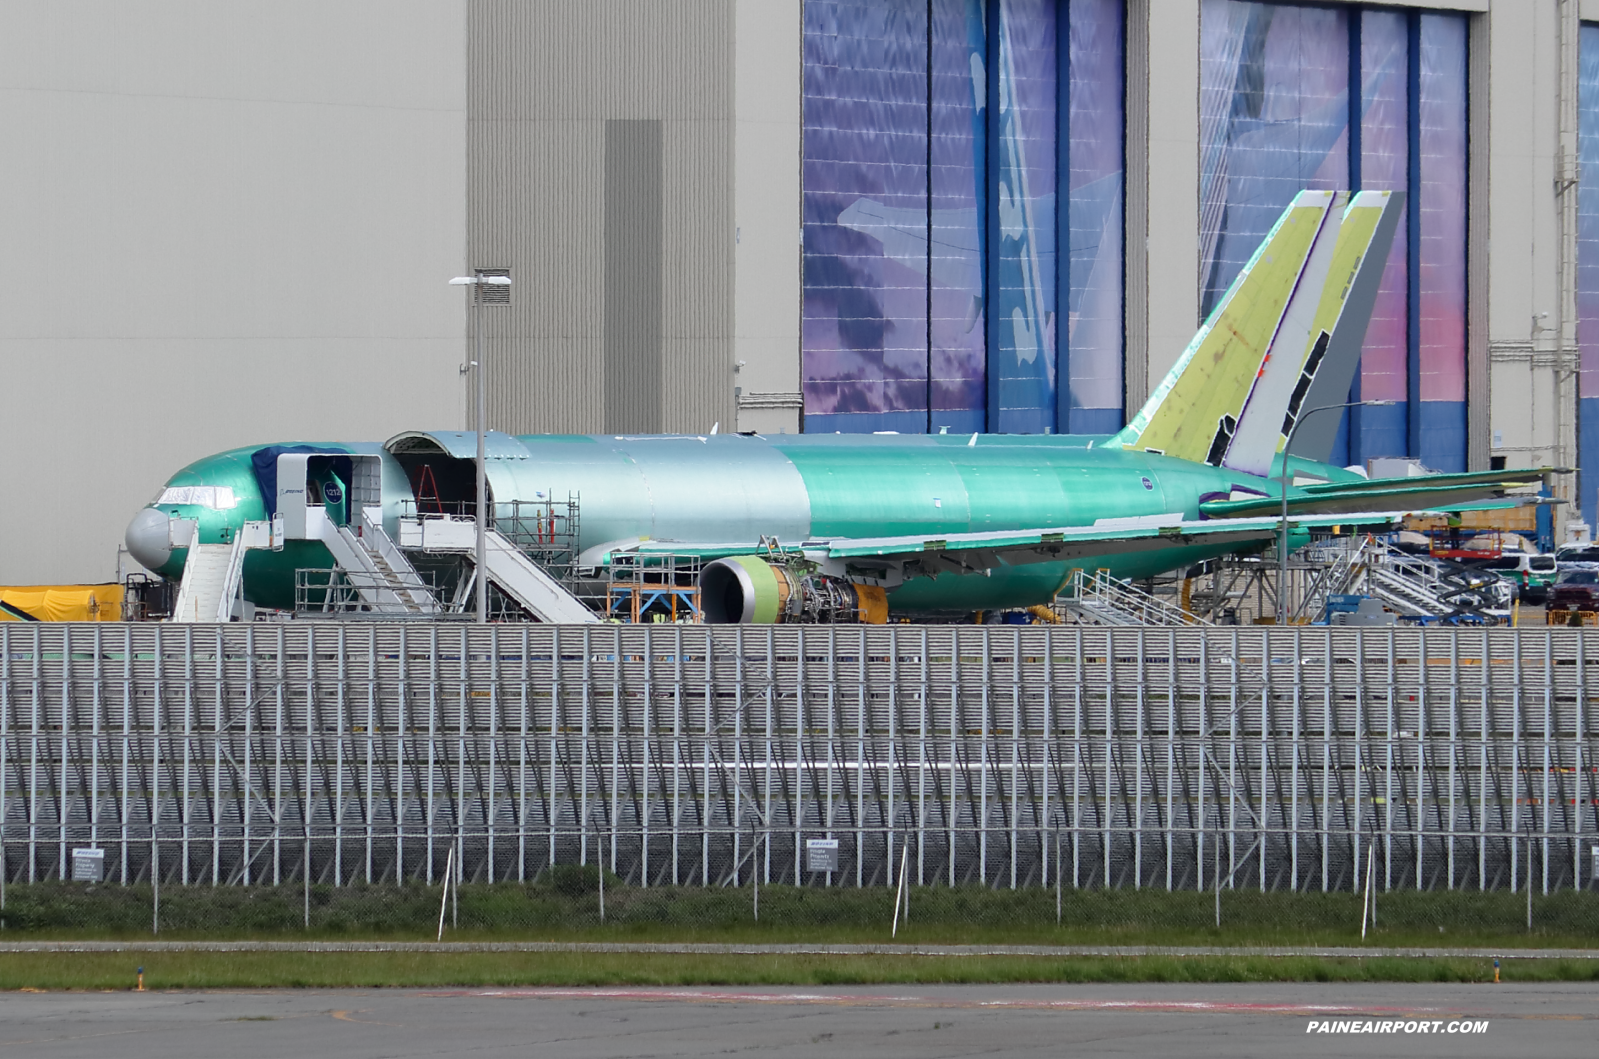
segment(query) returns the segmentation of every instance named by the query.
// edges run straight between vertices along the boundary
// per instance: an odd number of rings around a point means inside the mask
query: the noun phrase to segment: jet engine
[[[705,622],[713,624],[828,623],[885,623],[888,615],[885,589],[819,573],[805,561],[784,562],[751,555],[727,557],[707,564],[699,574],[701,606]]]

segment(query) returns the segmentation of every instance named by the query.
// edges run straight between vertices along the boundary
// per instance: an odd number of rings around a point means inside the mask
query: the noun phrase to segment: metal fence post
[[[151,833],[151,876],[153,888],[152,923],[152,934],[159,935],[159,889],[160,885],[159,870],[159,846],[154,824],[152,822]]]

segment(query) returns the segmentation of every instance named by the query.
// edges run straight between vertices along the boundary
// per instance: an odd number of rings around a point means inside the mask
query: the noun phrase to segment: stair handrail
[[[1065,609],[1077,611],[1113,624],[1133,624],[1179,626],[1208,625],[1213,624],[1198,616],[1138,588],[1129,581],[1113,577],[1108,570],[1100,569],[1091,574],[1080,568],[1074,570],[1057,597],[1057,604]]]

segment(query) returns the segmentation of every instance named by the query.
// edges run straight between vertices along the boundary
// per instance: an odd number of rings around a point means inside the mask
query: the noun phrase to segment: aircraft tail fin
[[[1347,394],[1403,197],[1402,193],[1303,191],[1289,205],[1172,369],[1136,416],[1108,443],[1265,475],[1301,410],[1315,406],[1322,394],[1328,403],[1340,378]]]

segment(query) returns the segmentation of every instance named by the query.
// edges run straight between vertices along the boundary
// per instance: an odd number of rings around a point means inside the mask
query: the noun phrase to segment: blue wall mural
[[[1415,11],[1403,12],[1226,0],[1201,0],[1201,302],[1210,313],[1279,213],[1300,189],[1360,188],[1406,190],[1410,198],[1384,274],[1351,400],[1386,399],[1395,405],[1350,410],[1333,459],[1357,463],[1379,456],[1415,456],[1438,471],[1465,469],[1466,21],[1463,15]]]
[[[804,294],[802,336],[806,430],[897,431],[1112,432],[1122,424],[1122,192],[1123,0],[811,0],[805,5]],[[1064,268],[1056,250],[1068,246]]]
[[[808,0],[805,6],[802,381],[807,431],[961,431],[1110,433],[1124,423],[1124,174],[1125,14],[1123,0]],[[1352,410],[1333,458],[1358,464],[1372,457],[1413,455],[1439,470],[1463,469],[1465,457],[1466,20],[1459,14],[1236,0],[1201,0],[1201,311],[1209,313],[1287,203],[1300,188],[1391,188],[1427,205],[1406,211],[1386,268],[1352,399],[1387,399],[1393,406]]]
[[[1579,101],[1579,171],[1577,297],[1579,364],[1579,467],[1586,469],[1579,475],[1578,490],[1583,520],[1593,527],[1599,517],[1596,495],[1599,491],[1599,24],[1582,24],[1580,32]]]

